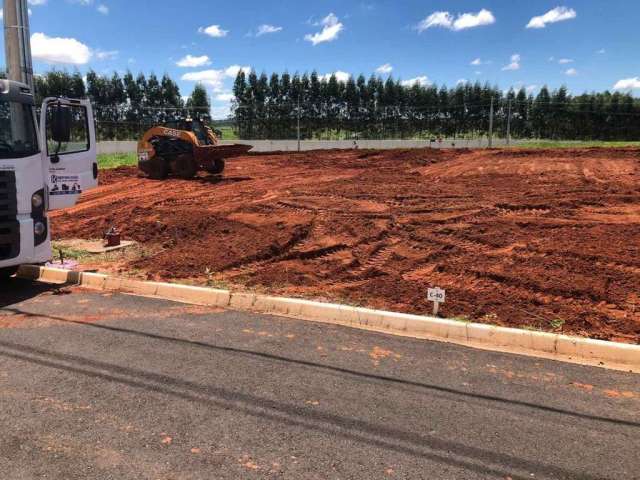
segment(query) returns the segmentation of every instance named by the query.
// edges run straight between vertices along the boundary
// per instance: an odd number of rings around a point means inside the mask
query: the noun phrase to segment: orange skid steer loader
[[[148,130],[139,142],[137,148],[139,169],[152,179],[164,180],[171,174],[183,179],[189,179],[194,177],[198,171],[203,170],[213,174],[221,174],[225,167],[225,159],[244,155],[251,150],[252,145],[220,145],[218,138],[212,130],[201,121],[189,119],[170,123],[165,126],[156,126]]]

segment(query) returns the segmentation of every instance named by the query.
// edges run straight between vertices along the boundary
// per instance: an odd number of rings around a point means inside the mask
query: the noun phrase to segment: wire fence
[[[137,140],[152,126],[201,115],[224,140],[242,139],[255,140],[418,140],[437,141],[444,138],[462,142],[479,140],[502,139],[506,141],[531,139],[577,141],[593,140],[610,141],[640,141],[640,112],[610,111],[605,113],[591,110],[591,106],[573,102],[570,106],[550,103],[542,110],[534,110],[517,102],[503,102],[463,105],[444,109],[437,106],[416,108],[409,105],[387,106],[373,109],[345,108],[326,105],[321,107],[305,108],[294,103],[275,107],[235,108],[233,116],[220,120],[209,120],[208,111],[182,108],[149,108],[144,111],[124,111],[115,107],[96,107],[95,112],[98,140]]]

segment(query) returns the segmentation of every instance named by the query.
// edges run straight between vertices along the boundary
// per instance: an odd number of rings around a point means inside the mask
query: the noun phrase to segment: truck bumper
[[[48,232],[46,241],[37,246],[34,246],[34,230],[33,219],[26,216],[19,216],[17,220],[19,224],[20,238],[20,246],[18,256],[4,260],[0,260],[0,268],[10,267],[30,263],[42,263],[50,260],[52,256],[50,239],[50,235]]]

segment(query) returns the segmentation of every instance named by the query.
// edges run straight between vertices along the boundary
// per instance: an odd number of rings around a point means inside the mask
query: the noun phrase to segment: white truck
[[[97,186],[98,169],[97,165],[95,128],[92,109],[89,101],[60,98],[48,98],[42,104],[39,124],[37,120],[33,93],[27,85],[16,81],[0,80],[0,280],[13,274],[21,264],[46,262],[52,258],[48,212],[75,205],[81,193]]]

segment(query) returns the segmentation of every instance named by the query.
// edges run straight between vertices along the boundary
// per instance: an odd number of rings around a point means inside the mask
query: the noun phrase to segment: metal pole
[[[507,137],[506,142],[507,140],[507,145],[510,145],[511,139],[511,122],[512,104],[511,99],[509,99],[508,104],[508,109],[507,130]]]
[[[4,0],[4,6],[3,11],[5,35],[5,54],[7,66],[7,75],[10,80],[18,81],[27,84],[33,92],[33,71],[30,40],[28,12],[27,0]]]
[[[300,124],[300,118],[301,114],[300,109],[300,94],[298,94],[297,118],[297,149],[299,153],[301,150],[301,143]]]
[[[494,101],[493,97],[491,98],[490,113],[489,125],[488,144],[488,148],[492,148],[493,127],[494,105]]]

